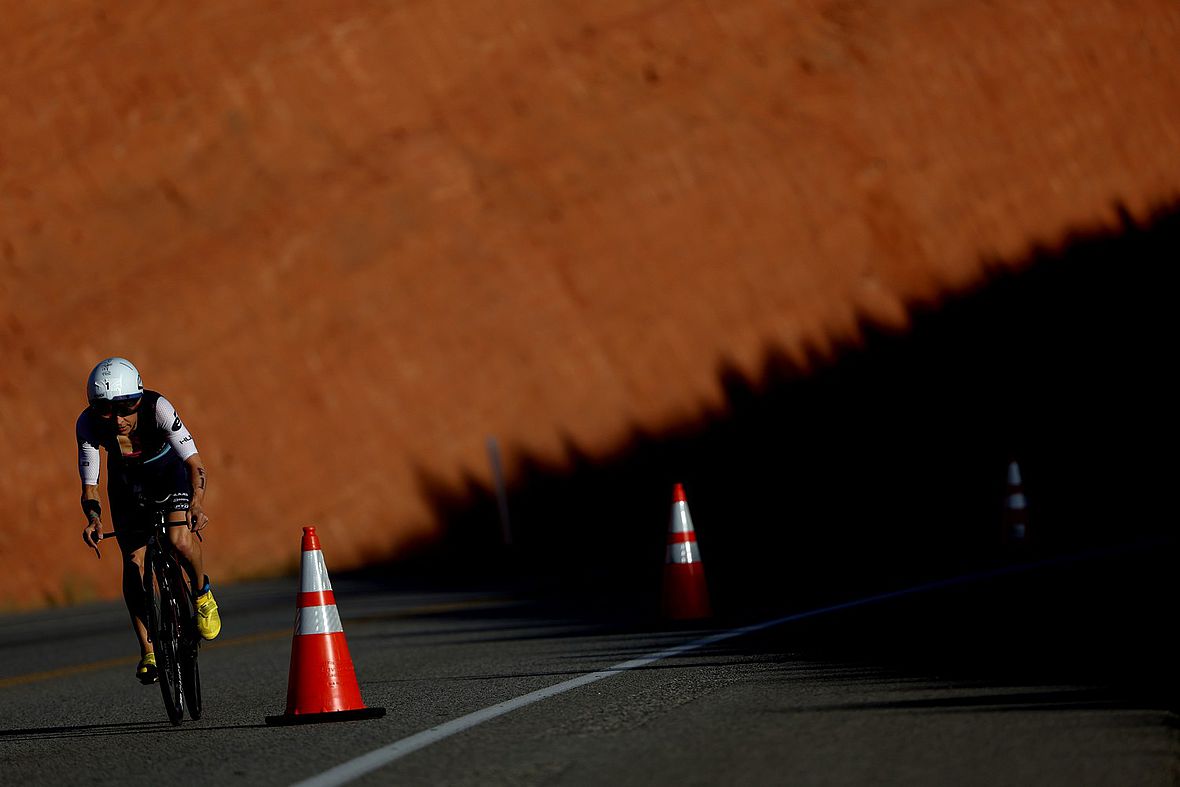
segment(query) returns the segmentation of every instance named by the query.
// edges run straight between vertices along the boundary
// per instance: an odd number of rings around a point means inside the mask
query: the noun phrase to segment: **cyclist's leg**
[[[193,580],[193,593],[195,598],[197,630],[203,639],[210,640],[217,637],[221,629],[221,622],[217,604],[204,571],[203,555],[200,542],[189,529],[184,517],[186,512],[182,511],[170,515],[168,519],[168,536],[183,567]],[[175,516],[181,517],[178,522]]]
[[[199,540],[192,535],[187,525],[186,517],[192,498],[192,489],[184,464],[174,459],[163,463],[156,470],[150,484],[154,504],[163,510],[168,526],[168,535],[183,569],[189,577],[194,595],[201,590],[205,581],[202,549]]]
[[[194,537],[189,529],[185,518],[187,506],[185,510],[169,512],[167,516],[169,539],[175,550],[182,566],[190,580],[194,594],[198,593],[204,585],[204,571],[203,554],[200,541]]]
[[[157,493],[153,498],[162,509],[166,517],[168,537],[183,569],[189,578],[196,603],[197,628],[202,638],[208,640],[215,639],[222,628],[217,605],[208,583],[200,540],[190,531],[186,519],[192,497],[192,490],[185,466],[177,460],[159,467],[152,484]]]
[[[145,614],[143,578],[143,563],[145,547],[141,545],[138,549],[123,550],[123,577],[122,588],[124,597],[140,647],[141,657],[153,649],[149,641],[145,621]]]
[[[122,490],[108,489],[111,505],[111,515],[114,526],[119,535],[118,543],[122,556],[122,588],[125,601],[140,648],[141,657],[153,651],[149,640],[145,621],[146,611],[144,602],[143,579],[144,556],[146,549],[147,531],[137,526],[142,524],[137,514],[138,508]]]

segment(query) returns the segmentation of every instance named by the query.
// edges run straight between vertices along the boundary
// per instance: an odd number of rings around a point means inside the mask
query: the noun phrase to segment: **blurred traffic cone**
[[[367,708],[362,701],[352,660],[348,648],[315,527],[303,527],[300,592],[298,598],[290,666],[286,710],[283,715],[265,717],[268,726],[375,718],[385,715],[385,708]]]
[[[1007,478],[1007,487],[1003,515],[1003,528],[1002,539],[1004,544],[1008,546],[1015,546],[1025,543],[1028,537],[1027,501],[1024,491],[1020,466],[1016,460],[1011,460],[1008,465]]]
[[[666,559],[663,580],[663,608],[665,617],[675,620],[694,620],[711,617],[711,611],[704,573],[694,529],[683,486],[678,482],[674,487],[672,514],[667,539]]]

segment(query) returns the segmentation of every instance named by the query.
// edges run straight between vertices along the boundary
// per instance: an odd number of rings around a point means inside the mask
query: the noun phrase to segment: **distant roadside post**
[[[505,546],[511,546],[513,541],[508,506],[501,453],[498,441],[494,435],[486,438],[486,446],[491,466],[500,519],[502,539]]]

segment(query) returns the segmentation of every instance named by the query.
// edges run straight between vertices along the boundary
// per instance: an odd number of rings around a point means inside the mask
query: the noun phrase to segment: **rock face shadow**
[[[652,603],[658,591],[673,482],[685,484],[710,587],[722,609],[774,608],[897,585],[1005,559],[1000,537],[1008,461],[1019,460],[1030,509],[1026,555],[1044,555],[1162,535],[1167,463],[1156,458],[1169,450],[1176,398],[1174,385],[1176,260],[1180,260],[1180,214],[1174,205],[1141,227],[1126,217],[1120,232],[1074,234],[1057,249],[1034,248],[1020,265],[989,264],[990,276],[980,287],[913,311],[911,328],[902,334],[864,325],[861,343],[839,348],[832,359],[804,372],[779,348],[769,345],[757,380],[719,368],[727,406],[658,434],[635,430],[628,443],[609,455],[588,455],[571,441],[560,464],[524,457],[507,491],[513,544],[505,547],[495,493],[471,479],[457,489],[423,476],[422,485],[448,529],[441,543],[419,565],[469,576],[523,573],[603,603]]]

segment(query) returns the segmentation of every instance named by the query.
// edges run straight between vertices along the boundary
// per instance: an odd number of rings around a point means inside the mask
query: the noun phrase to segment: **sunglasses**
[[[109,401],[111,400],[98,400],[92,403],[91,407],[97,415],[103,418],[109,418],[113,415],[126,416],[132,415],[138,410],[141,400],[139,397],[131,400]]]

